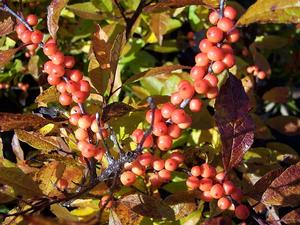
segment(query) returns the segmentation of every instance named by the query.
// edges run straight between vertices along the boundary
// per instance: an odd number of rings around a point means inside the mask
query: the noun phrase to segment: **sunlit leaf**
[[[262,23],[300,23],[300,9],[299,0],[259,0],[247,9],[245,14],[238,20],[237,25],[248,25],[255,22]]]
[[[289,206],[299,206],[300,204],[300,164],[296,164],[291,166],[284,171],[281,175],[274,179],[270,186],[268,188],[264,193],[262,197],[262,202],[266,204],[272,205]]]
[[[47,22],[48,30],[53,39],[56,39],[56,34],[59,28],[58,22],[59,24],[59,19],[61,12],[68,2],[68,0],[52,0],[52,1],[48,7],[47,10]]]
[[[103,13],[90,2],[84,2],[82,3],[77,3],[70,5],[67,6],[67,8],[73,12],[78,16],[85,19],[96,20],[100,20],[104,18],[105,18],[106,14]]]
[[[281,218],[281,221],[285,223],[286,224],[293,224],[295,225],[300,223],[300,208],[296,208],[298,209],[293,210],[286,214]]]
[[[150,26],[150,27],[154,33],[160,45],[162,45],[163,37],[164,34],[166,34],[167,30],[168,23],[171,18],[170,17],[167,13],[155,13],[151,15]]]
[[[230,74],[225,84],[221,87],[220,92],[216,100],[215,106],[216,112],[215,116],[217,125],[221,136],[222,144],[222,157],[224,168],[228,170],[238,165],[246,151],[248,151],[251,146],[253,142],[254,136],[254,123],[249,114],[249,100],[246,94],[242,85],[241,81],[234,76]]]
[[[40,105],[46,105],[51,102],[57,102],[60,94],[57,90],[55,86],[52,86],[42,92],[39,96],[36,97],[35,102],[39,104]]]

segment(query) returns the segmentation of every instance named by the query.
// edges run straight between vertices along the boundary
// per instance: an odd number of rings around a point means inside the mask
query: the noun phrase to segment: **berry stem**
[[[220,9],[219,14],[221,18],[224,17],[224,11],[226,0],[220,0]]]

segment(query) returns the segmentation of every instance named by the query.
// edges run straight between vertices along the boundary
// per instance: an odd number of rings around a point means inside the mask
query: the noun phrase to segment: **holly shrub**
[[[0,0],[0,96],[1,100],[0,127],[1,138],[0,157],[0,224],[38,225],[43,224],[81,225],[100,224],[120,225],[125,224],[207,225],[236,224],[300,224],[300,185],[299,140],[300,130],[299,107],[299,62],[300,58],[299,41],[300,4],[298,0],[219,1],[215,0],[93,0],[81,2],[64,0],[42,1],[12,1]]]

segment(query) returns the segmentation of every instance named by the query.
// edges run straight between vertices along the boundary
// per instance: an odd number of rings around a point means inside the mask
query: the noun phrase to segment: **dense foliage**
[[[171,224],[193,225],[200,224],[300,224],[300,188],[299,137],[300,133],[299,94],[300,26],[299,0],[218,1],[214,0],[110,0],[70,1],[66,0],[40,1],[0,1],[0,222],[5,225],[12,224],[111,224]]]

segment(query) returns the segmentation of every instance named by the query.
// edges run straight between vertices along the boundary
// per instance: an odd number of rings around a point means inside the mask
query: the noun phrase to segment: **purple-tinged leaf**
[[[56,39],[56,34],[59,28],[58,22],[59,24],[59,19],[61,12],[66,5],[68,1],[69,0],[53,0],[48,7],[47,12],[48,10],[47,18],[47,22],[48,30],[53,39]]]
[[[242,159],[244,154],[247,152],[253,143],[254,137],[254,123],[248,112],[249,112],[249,101],[248,97],[245,92],[243,87],[241,81],[231,74],[230,74],[225,84],[221,87],[220,92],[216,100],[215,108],[216,112],[215,116],[217,125],[221,136],[222,144],[222,158],[224,167],[226,171],[238,165]]]
[[[279,176],[275,179],[264,193],[262,197],[262,202],[265,204],[271,205],[290,206],[299,206],[300,204],[300,163],[297,163],[299,164],[293,165],[288,168]]]

